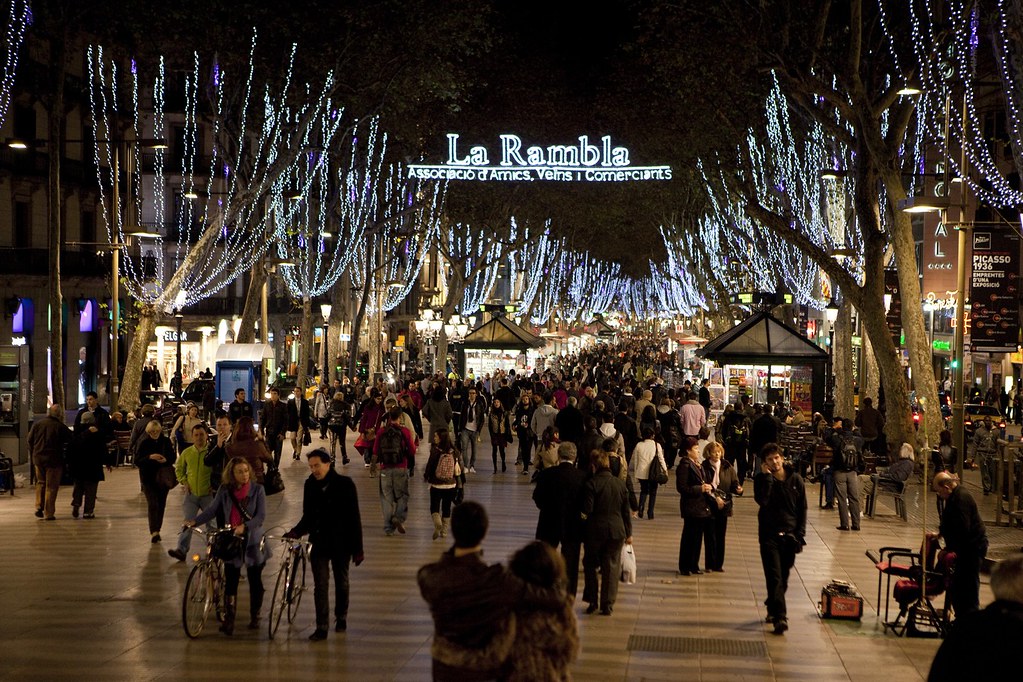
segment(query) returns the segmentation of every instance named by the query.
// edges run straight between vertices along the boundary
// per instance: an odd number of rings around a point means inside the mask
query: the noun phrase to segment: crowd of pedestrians
[[[384,534],[406,535],[411,485],[418,471],[428,489],[433,541],[454,537],[439,562],[421,568],[418,583],[435,619],[434,674],[436,679],[561,679],[579,650],[573,603],[581,586],[585,614],[613,615],[625,549],[648,521],[664,518],[657,506],[658,488],[673,478],[680,497],[679,576],[688,578],[725,571],[728,523],[749,479],[758,511],[760,552],[765,579],[767,620],[778,635],[789,629],[785,594],[793,564],[806,542],[806,493],[798,462],[787,463],[779,443],[782,423],[771,405],[752,405],[747,396],[724,409],[712,431],[706,381],[667,388],[661,378],[671,359],[653,344],[636,342],[555,358],[542,373],[502,372],[464,380],[439,374],[394,384],[342,379],[318,389],[310,402],[298,388],[287,402],[272,388],[256,422],[242,389],[209,426],[189,404],[167,431],[151,406],[142,407],[134,424],[109,416],[92,394],[69,432],[58,405],[33,427],[29,442],[38,477],[36,516],[54,520],[56,491],[65,460],[74,472],[73,515],[94,518],[97,486],[107,465],[105,445],[115,429],[131,429],[129,452],[138,469],[152,543],[160,542],[169,489],[180,484],[183,528],[168,555],[181,562],[189,555],[193,526],[229,527],[244,538],[244,551],[227,565],[227,611],[222,630],[232,635],[242,568],[249,586],[250,627],[258,627],[263,597],[262,574],[269,552],[262,538],[267,496],[266,477],[279,463],[287,440],[297,461],[317,428],[325,446],[306,452],[310,474],[304,484],[302,515],[285,537],[311,539],[316,618],[312,641],[325,639],[330,625],[330,574],[334,574],[334,631],[347,630],[349,565],[363,563],[363,526],[353,478],[340,473],[350,462],[345,442],[349,434],[378,490]],[[815,415],[814,429],[832,448],[828,501],[837,499],[840,531],[859,531],[863,499],[879,486],[903,483],[913,473],[913,448],[880,477],[862,474],[861,457],[883,443],[883,418],[867,399],[855,420],[836,417],[829,426]],[[486,511],[468,496],[474,475],[507,475],[509,463],[513,473],[532,475],[537,541],[518,551],[508,568],[483,562],[481,545],[488,526]],[[956,453],[938,448],[935,461],[942,466],[934,487],[946,505],[941,531],[961,547],[963,566],[956,581],[957,610],[976,610],[975,570],[987,550],[982,526],[955,474]],[[485,434],[490,442],[492,467],[488,473],[479,446]],[[794,425],[807,419],[796,410],[788,418]],[[423,440],[427,450],[416,468]]]

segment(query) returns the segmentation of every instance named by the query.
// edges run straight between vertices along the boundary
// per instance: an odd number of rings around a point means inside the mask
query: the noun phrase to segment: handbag
[[[155,477],[155,482],[158,487],[167,491],[173,490],[179,484],[174,467],[170,466],[161,465],[157,470]]]
[[[731,495],[726,492],[719,489],[714,489],[710,492],[715,499],[715,504],[711,506],[714,513],[726,515],[730,513],[733,507],[733,501]],[[723,505],[719,505],[716,501],[719,500],[723,500]]]
[[[659,485],[665,485],[668,481],[668,476],[666,471],[661,465],[659,457],[657,457],[655,452],[655,456],[650,465],[650,470],[648,476],[649,480],[653,480]],[[658,453],[660,449],[658,445]]]
[[[308,428],[303,429],[302,445],[311,445],[311,436],[309,427]]]
[[[635,584],[637,576],[637,567],[634,546],[631,544],[624,544],[621,553],[621,563],[622,567],[621,582],[628,584]]]
[[[277,466],[271,464],[267,466],[263,483],[266,495],[270,496],[284,491],[285,487],[282,476]]]
[[[232,561],[240,558],[245,548],[246,543],[246,539],[244,535],[240,536],[234,533],[232,529],[224,529],[216,532],[211,545],[211,554],[216,558],[226,562]]]

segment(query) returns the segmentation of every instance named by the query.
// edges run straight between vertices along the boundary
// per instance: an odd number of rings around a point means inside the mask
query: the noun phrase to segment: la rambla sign
[[[613,146],[611,135],[606,135],[592,143],[587,135],[579,136],[577,144],[533,145],[526,147],[519,135],[505,134],[499,135],[499,145],[495,150],[483,145],[466,146],[460,144],[460,134],[450,132],[447,136],[447,161],[437,165],[414,164],[409,166],[411,177],[430,180],[503,181],[618,182],[672,180],[671,166],[632,166],[630,150],[623,146]]]

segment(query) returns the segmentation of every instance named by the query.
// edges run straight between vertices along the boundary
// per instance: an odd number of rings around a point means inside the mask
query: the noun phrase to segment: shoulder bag
[[[157,486],[162,489],[169,491],[174,489],[178,484],[175,467],[167,465],[160,465],[156,472],[155,481]]]
[[[281,473],[276,465],[269,463],[266,468],[263,485],[267,496],[274,495],[284,491],[285,487]]]
[[[660,451],[660,446],[658,445],[655,451],[655,455],[650,465],[648,479],[654,481],[659,485],[665,485],[669,479],[666,471],[661,465],[660,458],[657,456]]]

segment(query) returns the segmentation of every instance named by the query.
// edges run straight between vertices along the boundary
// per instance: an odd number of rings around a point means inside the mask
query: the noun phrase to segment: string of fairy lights
[[[164,110],[169,80],[162,61],[148,82],[134,62],[126,75],[98,48],[89,48],[90,105],[98,139],[113,137],[114,120],[131,119],[128,139],[142,140],[175,125],[182,128],[176,155],[131,146],[129,196],[113,209],[107,232],[124,243],[132,226],[172,224],[125,250],[124,268],[129,293],[144,301],[157,301],[173,282],[181,307],[218,291],[249,267],[266,250],[297,265],[280,273],[293,296],[323,296],[344,275],[359,289],[369,275],[386,311],[394,308],[411,293],[427,254],[439,241],[448,240],[448,252],[466,261],[467,280],[456,307],[467,315],[488,300],[503,270],[519,315],[539,325],[552,319],[588,321],[595,315],[617,310],[633,316],[688,315],[708,306],[707,280],[721,282],[725,290],[786,288],[799,303],[820,307],[822,272],[785,235],[758,222],[736,187],[738,183],[767,213],[782,217],[802,240],[823,253],[842,253],[841,265],[858,281],[862,281],[863,245],[853,209],[855,156],[836,134],[810,117],[798,117],[776,78],[764,103],[762,128],[752,129],[730,155],[702,159],[697,169],[707,190],[708,214],[684,228],[669,224],[660,229],[669,257],[643,278],[626,277],[617,263],[597,260],[556,237],[549,222],[541,227],[510,225],[512,249],[486,229],[443,222],[445,185],[412,180],[403,166],[384,163],[388,139],[373,119],[355,127],[344,153],[327,152],[340,129],[344,113],[323,88],[291,84],[294,49],[282,69],[279,88],[255,88],[252,59],[241,79],[241,107],[228,113],[225,86],[230,76],[216,64],[201,66],[198,56],[182,79],[184,110],[171,116]],[[924,97],[900,152],[906,166],[925,173],[924,140],[942,137],[947,123],[951,141],[964,145],[977,177],[967,179],[982,200],[1010,206],[1023,203],[1019,190],[1011,189],[983,135],[973,79],[981,20],[974,1],[952,0],[942,3],[951,29],[944,38],[933,26],[938,0],[902,5],[914,38],[911,52],[891,47],[893,88],[912,57],[918,64]],[[1014,137],[1023,129],[1019,91],[1013,87],[1005,0],[999,0],[993,22],[1000,74],[1007,83],[1007,126]],[[112,145],[99,140],[95,151],[102,202],[112,202]],[[202,127],[220,137],[229,120],[242,128],[233,146],[216,144],[204,157]],[[967,131],[947,112],[946,99],[957,88],[965,91]],[[894,2],[880,0],[882,30],[891,38]],[[834,109],[832,125],[853,131]],[[887,131],[889,112],[880,112],[882,135]],[[127,91],[132,111],[117,109]],[[832,179],[821,179],[822,170],[834,171]],[[172,195],[177,203],[168,222]],[[891,219],[882,211],[882,228]]]
[[[990,13],[983,16],[980,6],[972,0],[924,0],[919,9],[910,6],[913,53],[920,79],[921,106],[931,139],[947,142],[947,149],[965,151],[969,173],[962,167],[956,153],[944,154],[954,177],[958,182],[964,179],[980,201],[995,207],[1017,207],[1023,203],[1023,190],[1014,186],[1006,171],[1006,162],[997,151],[1000,144],[986,134],[985,115],[992,111],[990,98],[978,90],[978,81],[987,76],[997,76],[1000,85],[998,109],[1005,112],[1007,139],[1000,142],[1018,144],[1023,135],[1023,74],[1013,69],[1023,45],[1017,33],[1023,23],[1006,0],[984,6]],[[982,33],[990,38],[995,70],[992,74],[978,74],[978,61]],[[895,41],[889,36],[892,52]]]
[[[16,75],[19,58],[20,49],[24,40],[26,29],[32,24],[32,15],[29,0],[10,0],[7,4],[6,25],[2,71],[0,71],[0,124],[4,121],[9,108],[11,97],[11,91]]]
[[[216,63],[207,67],[211,75],[204,80],[198,54],[183,81],[184,110],[175,126],[181,128],[179,158],[168,165],[164,148],[152,150],[153,162],[148,168],[144,140],[157,138],[170,125],[165,110],[167,75],[161,60],[152,81],[147,81],[133,60],[129,74],[120,75],[116,60],[107,57],[102,47],[91,46],[87,52],[90,109],[95,133],[94,154],[100,198],[109,239],[131,246],[123,250],[123,284],[133,297],[163,309],[184,308],[219,291],[250,268],[271,244],[274,224],[290,224],[299,206],[283,206],[282,187],[290,179],[287,172],[311,143],[314,130],[319,143],[328,144],[341,125],[329,96],[334,80],[329,73],[318,90],[306,86],[299,97],[290,83],[296,48],[283,66],[279,87],[266,84],[259,93],[254,84],[256,35],[253,31],[249,63],[238,98],[229,108],[226,87],[230,75]],[[114,154],[121,140],[129,140],[130,157],[119,162],[131,196],[119,195],[116,207],[110,190],[119,179],[114,176]],[[200,148],[204,127],[214,142],[205,161]],[[173,221],[165,222],[168,192],[173,192],[176,204]],[[130,111],[122,111],[122,89],[130,92]],[[310,190],[316,171],[304,179],[303,196]],[[131,122],[126,132],[117,127],[123,120]]]

